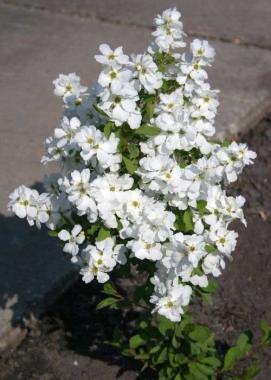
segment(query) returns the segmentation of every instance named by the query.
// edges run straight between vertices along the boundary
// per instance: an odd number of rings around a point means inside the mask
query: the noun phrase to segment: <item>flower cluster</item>
[[[57,161],[62,172],[45,178],[45,182],[48,192],[41,194],[22,185],[12,193],[8,208],[21,218],[26,217],[30,225],[36,224],[39,229],[43,222],[63,243],[63,250],[71,255],[72,262],[80,266],[80,272],[87,283],[95,278],[102,283],[108,281],[110,272],[115,268],[132,263],[148,262],[154,266],[148,280],[154,291],[149,301],[155,305],[153,310],[174,321],[180,321],[184,306],[189,304],[194,286],[204,287],[208,285],[207,275],[219,276],[227,258],[231,260],[238,234],[229,229],[230,222],[238,218],[246,225],[242,209],[245,200],[242,196],[234,197],[226,195],[225,187],[235,181],[246,165],[252,164],[256,154],[248,149],[246,145],[228,141],[222,142],[211,139],[215,133],[214,123],[219,103],[217,90],[213,90],[206,81],[208,77],[206,70],[214,60],[215,52],[208,42],[195,39],[191,44],[187,53],[173,53],[174,49],[185,47],[183,26],[180,20],[180,14],[175,8],[167,10],[153,20],[157,30],[153,33],[155,39],[144,54],[128,56],[123,53],[122,47],[113,50],[106,44],[100,45],[100,54],[94,57],[102,66],[97,83],[89,88],[81,86],[79,77],[74,73],[59,76],[54,82],[56,95],[63,98],[64,115],[53,135],[44,142],[48,153],[41,159],[43,163]]]

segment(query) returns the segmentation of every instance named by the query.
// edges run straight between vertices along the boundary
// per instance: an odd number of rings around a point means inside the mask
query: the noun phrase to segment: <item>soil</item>
[[[32,324],[26,337],[19,348],[2,358],[0,365],[0,380],[75,380],[90,380],[95,379],[112,380],[118,377],[123,380],[144,379],[142,378],[154,379],[155,375],[147,372],[144,376],[138,377],[139,367],[134,363],[120,357],[113,348],[102,342],[111,337],[115,327],[118,326],[125,331],[136,314],[126,314],[113,310],[105,310],[95,311],[95,306],[101,298],[98,285],[86,285],[79,279],[71,287],[37,322]],[[255,129],[239,139],[248,143],[251,149],[255,150],[258,155],[255,165],[248,167],[228,192],[234,195],[241,194],[247,199],[245,210],[248,227],[246,228],[239,223],[234,226],[240,235],[233,262],[228,262],[223,274],[218,280],[221,289],[213,296],[214,306],[198,303],[190,308],[195,317],[195,321],[209,327],[214,332],[220,348],[232,346],[241,332],[249,329],[253,330],[256,343],[260,341],[260,320],[265,317],[271,324],[271,257],[270,253],[271,237],[271,117],[267,116]],[[266,348],[259,352],[260,363],[263,369],[256,380],[271,380],[271,349]]]

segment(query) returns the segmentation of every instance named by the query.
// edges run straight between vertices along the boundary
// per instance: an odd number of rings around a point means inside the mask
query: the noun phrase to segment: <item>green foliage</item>
[[[116,288],[114,284],[110,279],[109,281],[105,283],[103,288],[105,289],[101,292],[109,295],[118,295],[117,289]]]
[[[110,297],[108,298],[107,298],[103,300],[96,306],[96,310],[97,310],[113,305],[115,303],[120,301],[121,300],[116,298]]]
[[[240,350],[236,345],[228,350],[224,359],[224,363],[223,368],[224,371],[227,370],[231,369],[239,359],[240,358],[242,354]]]
[[[185,231],[189,231],[194,229],[193,219],[192,221],[192,219],[193,215],[191,210],[187,210],[184,212],[183,221],[185,225]]]
[[[128,147],[128,152],[129,150],[130,156],[131,158],[135,158],[139,156],[140,152],[138,147],[136,147],[138,146],[134,144],[130,144]]]
[[[155,136],[159,135],[161,131],[160,130],[159,128],[153,127],[149,125],[143,125],[138,128],[139,129],[134,130],[134,133],[137,134],[149,136]]]
[[[53,237],[57,237],[59,232],[55,230],[50,230],[48,233],[49,236]]]
[[[239,364],[262,348],[271,344],[271,329],[266,320],[262,320],[261,325],[263,332],[262,346],[253,348],[253,334],[250,330],[243,332],[238,338],[235,346],[228,349],[224,356],[216,349],[214,336],[206,326],[201,326],[194,323],[193,318],[188,311],[188,307],[184,307],[184,313],[180,322],[174,322],[159,314],[154,318],[147,306],[150,295],[153,291],[153,286],[149,281],[151,273],[145,283],[136,288],[132,302],[125,301],[119,293],[111,280],[104,284],[103,293],[110,296],[100,302],[96,309],[108,307],[115,309],[136,305],[144,309],[136,320],[136,334],[132,336],[126,341],[118,328],[115,332],[112,341],[108,343],[119,349],[123,355],[132,357],[142,363],[142,372],[148,367],[156,370],[160,380],[214,380],[218,379],[227,380],[233,378],[237,380],[250,380],[255,378],[261,370],[260,366],[254,365],[245,368]],[[219,289],[218,283],[210,280],[208,286],[204,288],[194,287],[194,292],[200,296],[202,300],[211,300],[211,293]],[[142,268],[137,268],[147,273],[153,270],[142,261]],[[121,267],[119,271],[127,266],[127,264]]]
[[[154,112],[154,105],[149,101],[146,106],[146,113],[149,120],[152,119]]]
[[[100,114],[107,117],[108,119],[108,116],[103,110],[98,107],[96,103],[93,103],[93,106],[96,111]]]
[[[123,161],[127,170],[130,174],[133,174],[137,168],[137,166],[128,158],[124,156],[122,156]]]
[[[102,226],[99,231],[98,236],[98,241],[102,241],[111,236],[110,233],[110,229],[106,228],[108,227]]]
[[[104,129],[104,134],[107,139],[109,139],[112,129],[112,128],[114,124],[113,122],[109,122],[105,124]]]
[[[262,343],[264,344],[271,345],[271,328],[265,319],[264,318],[261,322],[261,328],[263,332]]]

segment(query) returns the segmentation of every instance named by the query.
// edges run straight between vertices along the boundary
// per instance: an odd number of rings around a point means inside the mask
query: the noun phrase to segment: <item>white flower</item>
[[[115,245],[115,239],[111,238],[108,238],[102,241],[96,241],[95,246],[89,245],[82,251],[82,265],[83,267],[80,272],[83,276],[83,280],[87,283],[91,282],[96,275],[98,282],[103,283],[109,280],[109,275],[106,273],[111,271],[115,267],[117,263],[125,264],[127,260],[125,254],[126,248],[122,245]]]
[[[184,235],[180,232],[171,237],[171,241],[176,248],[176,252],[174,252],[172,258],[176,263],[180,260],[186,258],[193,266],[195,269],[198,265],[198,263],[207,253],[205,250],[205,246],[206,244],[202,236],[196,235],[195,234],[190,236],[188,235]]]
[[[78,76],[74,73],[71,73],[67,75],[60,74],[58,78],[53,81],[53,83],[55,86],[54,94],[57,96],[63,97],[64,102],[68,102],[72,100],[73,99],[77,99],[80,95],[81,94],[87,91],[87,87],[84,87],[80,85],[80,77]]]
[[[60,128],[56,128],[54,137],[58,140],[57,145],[58,149],[63,147],[67,144],[69,144],[69,148],[73,148],[75,147],[71,144],[75,141],[73,139],[81,124],[79,119],[75,117],[73,117],[70,121],[67,117],[63,117],[63,118],[60,123]]]
[[[82,244],[85,240],[85,236],[83,232],[81,232],[83,227],[79,225],[75,225],[70,233],[66,230],[61,230],[58,235],[58,237],[62,240],[67,242],[64,246],[63,251],[71,254],[74,256],[78,254],[79,249],[78,245]]]
[[[216,154],[219,160],[225,167],[225,178],[226,182],[232,182],[236,181],[237,177],[242,171],[245,165],[253,164],[253,161],[257,156],[255,152],[248,150],[247,145],[245,144],[237,144],[236,142],[232,142],[228,147],[222,148],[218,150]]]
[[[209,41],[196,39],[190,44],[190,49],[192,54],[199,64],[199,65],[203,66],[210,65],[210,63],[214,61],[215,51],[213,47],[207,42]]]
[[[11,200],[8,205],[8,210],[13,212],[20,218],[27,218],[29,224],[32,225],[34,224],[34,221],[37,215],[37,200],[39,195],[37,191],[28,188],[23,185],[11,192],[9,197]]]
[[[83,276],[82,280],[86,283],[87,283],[91,282],[96,276],[99,283],[104,283],[108,281],[110,277],[109,276],[106,272],[108,271],[108,268],[104,265],[98,265],[97,267],[97,261],[94,257],[90,256],[88,262],[84,264],[86,265],[80,270],[80,274]],[[102,263],[103,264],[104,264],[104,260],[100,259]]]
[[[155,93],[155,90],[160,88],[162,85],[162,73],[158,72],[158,68],[153,59],[150,55],[146,54],[142,55],[138,55],[132,54],[131,59],[132,57],[132,62],[130,65],[134,72],[133,77],[139,79],[139,81],[145,89],[149,94]]]
[[[167,51],[171,48],[173,49],[183,47],[187,44],[182,41],[184,35],[187,35],[183,31],[183,26],[179,19],[181,15],[175,8],[169,9],[163,12],[162,15],[158,15],[154,20],[154,24],[157,28],[155,32],[151,33],[156,37],[155,43],[159,46],[162,51]]]
[[[208,284],[208,275],[219,276],[225,265],[225,257],[232,260],[231,254],[235,248],[238,234],[228,229],[231,223],[238,218],[246,225],[243,209],[245,198],[229,196],[222,186],[235,181],[246,165],[252,164],[257,155],[244,144],[213,141],[215,120],[219,103],[218,90],[213,90],[207,80],[207,70],[214,60],[215,52],[208,42],[195,39],[190,45],[189,52],[172,53],[173,49],[184,47],[183,39],[185,35],[179,12],[174,8],[165,11],[154,19],[155,30],[153,34],[155,39],[143,54],[131,54],[131,59],[123,53],[122,47],[113,50],[106,44],[100,45],[100,53],[94,57],[102,66],[97,82],[89,87],[89,93],[80,83],[80,78],[74,73],[59,76],[54,82],[56,95],[63,98],[63,116],[52,137],[45,140],[46,155],[42,159],[43,163],[56,161],[64,174],[58,173],[45,178],[45,184],[48,192],[41,194],[22,185],[11,194],[8,208],[21,218],[26,217],[30,225],[36,224],[39,229],[43,223],[63,240],[64,251],[71,254],[71,261],[79,265],[83,281],[89,283],[96,277],[99,283],[108,282],[110,272],[132,259],[132,265],[148,259],[155,270],[148,279],[153,285],[154,292],[150,299],[155,311],[175,322],[179,322],[192,293],[192,286],[205,288]],[[97,236],[101,236],[101,226],[110,230],[110,238],[90,244]],[[122,153],[127,157],[128,151],[136,169],[131,175],[129,165]],[[78,255],[79,249],[85,242],[86,248]]]
[[[122,47],[119,47],[114,50],[112,50],[107,44],[103,44],[99,46],[99,49],[102,54],[103,55],[96,55],[93,57],[97,60],[95,61],[102,63],[103,65],[107,65],[113,67],[120,67],[120,66],[128,63],[129,57],[123,54],[123,52]]]
[[[146,259],[148,259],[152,261],[160,260],[162,257],[161,248],[161,244],[155,242],[155,234],[149,229],[147,225],[142,225],[140,228],[140,232],[138,238],[138,240],[130,241],[128,242],[127,247],[131,248],[131,249],[134,254],[134,256],[141,260]]]
[[[192,289],[189,285],[182,286],[184,285],[174,285],[168,292],[166,296],[160,298],[156,296],[153,297],[149,300],[156,305],[152,312],[152,313],[157,312],[162,315],[174,322],[181,322],[181,316],[184,312],[182,307],[188,305],[192,294]]]
[[[96,153],[95,147],[99,144],[103,137],[102,132],[96,129],[96,127],[92,125],[88,126],[86,126],[81,128],[76,135],[75,134],[74,140],[82,149],[81,155],[84,160],[87,161]]]
[[[215,277],[217,277],[221,275],[221,273],[220,268],[225,269],[225,262],[223,258],[219,252],[217,251],[207,255],[204,259],[202,264],[202,268],[205,274],[211,274]]]
[[[111,93],[108,98],[103,102],[98,104],[99,107],[109,115],[110,119],[115,122],[116,126],[121,126],[124,122],[128,122],[129,126],[133,129],[137,129],[140,125],[142,117],[141,113],[137,108],[136,102],[139,98],[137,93],[132,86],[126,83],[124,87],[119,91],[117,95]]]
[[[212,226],[209,235],[209,239],[214,243],[215,243],[218,250],[223,253],[227,256],[230,256],[232,252],[235,249],[237,241],[238,233],[234,232],[235,231],[230,231],[219,222],[218,223]]]
[[[174,110],[179,109],[183,106],[184,101],[183,97],[183,93],[181,89],[180,88],[175,91],[174,91],[170,94],[160,94],[160,102],[156,105],[155,110],[156,112],[163,111],[168,113],[172,113]]]
[[[122,88],[125,84],[127,82],[129,82],[132,75],[131,71],[127,70],[122,70],[115,68],[108,67],[104,67],[99,77],[98,82],[101,86],[105,87],[109,87],[113,94],[117,94]]]

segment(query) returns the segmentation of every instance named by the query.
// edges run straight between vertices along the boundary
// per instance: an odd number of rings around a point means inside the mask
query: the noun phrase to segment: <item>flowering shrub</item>
[[[219,103],[217,90],[211,89],[206,71],[214,61],[215,51],[207,41],[193,40],[187,53],[176,53],[176,49],[185,47],[183,26],[180,20],[180,13],[174,8],[165,11],[154,19],[156,30],[152,33],[155,39],[143,54],[126,56],[121,47],[113,50],[106,44],[100,45],[100,54],[94,57],[102,66],[97,83],[89,88],[82,86],[77,74],[61,75],[53,82],[55,95],[63,99],[64,114],[59,126],[45,142],[47,153],[42,159],[43,164],[57,160],[62,171],[44,178],[48,192],[41,194],[22,185],[11,194],[8,209],[39,228],[43,223],[50,229],[50,236],[57,236],[63,244],[63,251],[70,255],[72,263],[78,266],[83,280],[88,283],[95,279],[104,284],[104,292],[111,296],[99,303],[98,308],[109,306],[115,308],[138,304],[147,309],[151,308],[138,323],[140,333],[131,338],[128,350],[117,329],[112,344],[121,349],[123,353],[144,361],[146,366],[161,368],[158,376],[162,379],[215,379],[216,375],[230,369],[251,347],[251,334],[242,334],[234,349],[223,362],[214,348],[214,338],[207,328],[194,325],[187,309],[193,297],[198,296],[211,304],[210,292],[218,288],[215,282],[208,280],[209,275],[216,277],[220,275],[226,260],[231,260],[238,234],[229,228],[231,222],[238,219],[246,225],[242,208],[246,200],[241,195],[237,197],[227,196],[225,188],[236,179],[246,165],[252,164],[256,154],[248,149],[246,145],[226,140],[222,142],[213,139],[215,132],[214,123]],[[117,275],[128,277],[132,265],[137,267],[137,272],[146,274],[144,284],[137,288],[133,302],[125,301],[110,280],[110,274],[114,269]],[[265,346],[271,340],[270,329],[264,320]],[[258,370],[255,366],[250,369],[245,378],[252,378]],[[150,315],[158,313],[157,320]]]

